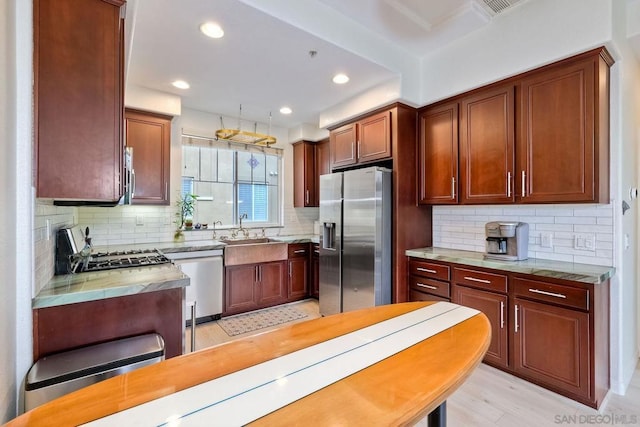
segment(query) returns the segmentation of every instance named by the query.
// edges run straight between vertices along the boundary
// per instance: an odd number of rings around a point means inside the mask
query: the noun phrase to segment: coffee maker
[[[519,222],[506,222],[496,221],[494,222],[489,222],[485,224],[486,243],[486,252],[484,256],[485,259],[494,259],[510,261],[516,261],[528,259],[528,247],[529,227],[527,223]]]

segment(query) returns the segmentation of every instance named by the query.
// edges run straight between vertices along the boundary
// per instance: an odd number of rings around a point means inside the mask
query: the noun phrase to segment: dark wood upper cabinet
[[[518,158],[518,196],[523,203],[568,202],[588,202],[609,203],[609,67],[613,62],[606,51],[602,49],[560,65],[546,68],[522,81],[520,110],[521,130],[517,146]]]
[[[133,165],[134,181],[133,204],[143,204],[170,205],[170,190],[169,186],[170,176],[170,151],[171,117],[158,114],[139,111],[131,109],[125,109],[126,133],[126,146],[133,148]]]
[[[386,159],[392,157],[391,138],[391,125],[390,127],[391,116],[390,112],[386,111],[372,115],[358,122],[358,136],[357,155],[359,163],[375,161]]]
[[[418,166],[419,173],[418,200],[420,204],[456,204],[458,200],[458,102],[443,104],[421,111],[419,115]]]
[[[460,124],[460,202],[464,204],[478,203],[482,204],[493,203],[506,203],[515,201],[513,186],[513,176],[515,163],[514,152],[515,137],[514,122],[514,88],[512,84],[503,87],[491,88],[461,99]]]
[[[362,163],[373,162],[392,158],[391,111],[383,111],[366,117],[356,122],[347,124],[331,131],[330,136],[331,167],[334,169]]]
[[[42,198],[104,202],[116,202],[123,193],[123,51],[124,25],[121,7],[125,2],[114,0],[64,0],[52,1],[34,0],[34,76],[36,163],[36,196]]]
[[[357,123],[350,123],[333,130],[330,133],[330,145],[331,167],[334,168],[353,165],[357,163],[356,145],[357,145]]]
[[[294,176],[293,188],[294,202],[294,207],[302,207],[317,206],[316,202],[317,198],[316,196],[315,145],[313,142],[305,141],[300,141],[293,144]]]
[[[451,195],[457,186],[450,186],[455,162],[450,159],[457,137],[459,177],[457,202],[463,204],[550,203],[609,203],[609,68],[614,62],[605,48],[599,48],[457,96],[422,109],[419,123],[418,204],[444,204],[457,203]],[[458,135],[453,134],[456,102],[460,106]]]
[[[330,149],[329,138],[318,142],[306,141],[300,141],[293,144],[294,178],[293,188],[294,200],[294,207],[318,207],[320,194],[319,187],[320,183],[319,176],[323,174],[331,173],[330,164]]]
[[[320,190],[320,176],[322,175],[331,173],[330,143],[329,138],[316,142],[315,149],[315,167],[316,171],[315,180],[315,199],[314,206],[319,206]]]

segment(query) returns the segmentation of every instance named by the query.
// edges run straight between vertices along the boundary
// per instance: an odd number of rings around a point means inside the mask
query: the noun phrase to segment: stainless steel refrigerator
[[[391,190],[391,171],[380,166],[323,175],[320,178],[320,207],[319,220],[321,228],[320,239],[319,302],[320,314],[327,315],[367,307],[391,303]]]

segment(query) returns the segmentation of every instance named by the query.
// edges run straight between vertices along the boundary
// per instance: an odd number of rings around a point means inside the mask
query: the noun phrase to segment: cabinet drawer
[[[448,281],[450,280],[450,270],[449,266],[440,264],[432,263],[421,261],[409,260],[409,274],[414,275]]]
[[[531,280],[520,278],[514,278],[514,292],[515,296],[532,300],[551,303],[583,310],[589,310],[590,299],[589,290],[540,281]]]
[[[417,291],[424,292],[440,296],[445,298],[449,298],[450,294],[449,283],[431,279],[415,276],[411,275],[410,278],[410,288]]]
[[[482,271],[460,268],[454,268],[454,283],[488,290],[492,290],[503,293],[507,293],[507,276],[498,274],[490,273]]]
[[[309,252],[309,244],[307,243],[297,243],[295,244],[289,244],[288,247],[288,258],[303,257],[308,256]]]
[[[409,298],[410,301],[441,301],[450,302],[450,299],[439,296],[417,291],[413,289],[410,289],[410,293]]]

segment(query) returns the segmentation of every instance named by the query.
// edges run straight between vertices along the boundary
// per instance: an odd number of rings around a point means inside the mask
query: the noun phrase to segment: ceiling
[[[495,13],[481,0],[268,0],[129,0],[127,10],[127,85],[133,85],[181,96],[182,107],[243,119],[243,129],[255,121],[268,124],[270,113],[272,125],[292,128],[305,123],[317,124],[321,112],[387,81],[401,77],[402,67],[409,63],[419,64],[420,59],[437,49],[490,23]],[[206,38],[198,29],[206,21],[215,21],[223,27],[225,34],[221,39]],[[335,85],[330,79],[338,72],[349,74],[350,81],[343,85]],[[487,0],[498,10],[524,0]],[[191,86],[185,90],[174,88],[170,83],[178,79],[188,81]],[[279,108],[286,105],[294,111],[288,116],[280,114]],[[237,122],[225,123],[225,127],[237,127]]]

